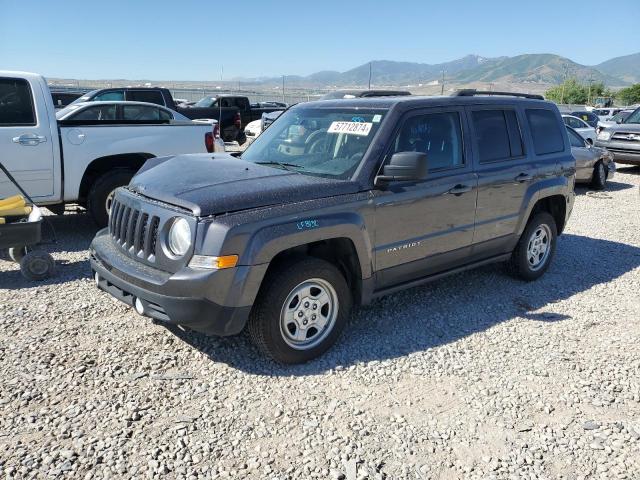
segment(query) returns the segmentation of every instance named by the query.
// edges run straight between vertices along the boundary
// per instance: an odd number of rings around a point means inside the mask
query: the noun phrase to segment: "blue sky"
[[[218,80],[224,64],[224,78],[307,74],[327,69],[343,71],[375,59],[439,63],[473,53],[489,57],[527,53],[557,53],[583,64],[595,64],[612,57],[640,51],[640,0],[594,1],[538,0],[534,2],[503,1],[432,1],[424,0],[382,1],[286,0],[280,1],[120,0],[100,1],[82,0],[0,0],[0,69],[18,69],[38,72],[50,77],[175,80]]]

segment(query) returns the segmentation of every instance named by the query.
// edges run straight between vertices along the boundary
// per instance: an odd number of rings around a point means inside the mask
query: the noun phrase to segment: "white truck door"
[[[26,78],[14,78],[2,76],[0,80],[0,161],[14,177],[26,192],[36,200],[52,196],[54,192],[54,142],[58,142],[58,138],[52,138],[52,131],[45,101],[41,101],[45,93],[37,82],[30,83]],[[16,189],[6,176],[0,171],[0,199],[18,193]]]

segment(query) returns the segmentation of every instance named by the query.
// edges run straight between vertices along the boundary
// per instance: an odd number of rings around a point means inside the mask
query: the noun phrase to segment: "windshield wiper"
[[[292,167],[295,168],[299,168],[304,169],[305,167],[301,165],[290,163],[274,161],[270,161],[266,162],[253,162],[260,165],[275,165],[279,166],[283,169],[292,172],[297,173],[301,173],[296,170],[293,170]]]

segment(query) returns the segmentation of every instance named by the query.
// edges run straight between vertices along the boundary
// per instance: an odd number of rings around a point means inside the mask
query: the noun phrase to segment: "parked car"
[[[604,128],[618,124],[623,123],[634,110],[632,109],[626,109],[619,112],[609,119],[610,120],[602,121],[602,120],[598,122],[598,126],[596,129],[597,134]]]
[[[339,90],[330,92],[322,96],[319,100],[351,99],[356,98],[374,97],[395,96],[407,96],[412,94],[408,91],[390,90]]]
[[[576,161],[576,183],[589,183],[594,189],[601,190],[605,188],[607,180],[612,179],[615,172],[615,164],[612,156],[606,149],[594,146],[586,141],[577,131],[567,126],[567,130],[569,137],[572,153]]]
[[[164,108],[146,104],[128,105],[110,102],[86,105],[75,105],[58,113],[60,120],[56,119],[52,98],[45,80],[42,76],[29,73],[0,71],[0,142],[3,156],[2,162],[32,198],[40,205],[44,205],[55,211],[60,211],[66,203],[79,203],[86,207],[99,225],[106,225],[113,192],[119,186],[125,185],[148,158],[177,154],[214,152],[216,146],[214,126],[163,117]],[[15,192],[8,181],[0,181],[0,198],[12,196]],[[153,111],[158,120],[151,120],[141,116],[143,110]],[[128,119],[132,111],[139,113]]]
[[[563,231],[574,204],[575,163],[557,106],[535,95],[484,96],[468,91],[453,97],[386,97],[301,103],[287,110],[239,156],[217,157],[214,170],[208,155],[190,156],[187,170],[182,156],[147,162],[127,187],[116,190],[109,227],[98,232],[91,245],[90,262],[97,286],[149,317],[212,334],[233,335],[248,327],[251,338],[264,353],[284,363],[306,362],[329,349],[345,326],[352,305],[369,303],[372,299],[490,262],[508,262],[513,273],[526,280],[537,280],[549,267],[556,250],[556,239]],[[126,220],[131,217],[147,219],[141,229]]]
[[[584,121],[579,118],[572,115],[562,115],[563,120],[566,126],[570,127],[580,134],[586,141],[593,145],[596,139],[596,130]]]
[[[622,123],[608,126],[600,131],[597,136],[596,145],[605,148],[612,153],[615,162],[620,163],[636,165],[640,165],[640,107],[631,113]]]
[[[55,109],[60,109],[65,107],[73,102],[84,94],[81,92],[70,92],[64,91],[66,92],[51,92],[53,102]]]
[[[182,114],[190,119],[216,119],[221,126],[221,133],[223,140],[229,142],[236,141],[242,144],[246,139],[244,132],[244,126],[251,121],[260,119],[262,113],[276,110],[282,108],[278,106],[260,108],[250,104],[248,97],[233,95],[218,95],[205,97],[192,105],[186,104],[177,105],[168,89],[156,87],[129,87],[125,88],[110,88],[91,91],[79,98],[76,102],[103,101],[141,101],[165,106]]]
[[[599,120],[598,116],[595,113],[586,111],[574,111],[569,114],[580,119],[586,123],[591,127],[596,128]]]
[[[619,108],[615,108],[609,107],[611,108],[600,108],[592,110],[592,114],[593,113],[598,116],[599,121],[605,121],[609,120],[623,109]]]

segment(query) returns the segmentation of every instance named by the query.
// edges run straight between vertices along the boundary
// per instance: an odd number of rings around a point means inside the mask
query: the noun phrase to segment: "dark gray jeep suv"
[[[99,232],[91,245],[91,266],[98,286],[150,318],[211,334],[232,336],[247,327],[258,348],[278,361],[289,363],[305,362],[323,353],[336,341],[354,304],[365,304],[377,297],[490,262],[507,262],[512,272],[526,280],[535,280],[547,270],[555,252],[557,236],[563,231],[574,202],[575,163],[562,119],[555,105],[535,96],[464,91],[450,97],[410,97],[352,99],[304,103],[287,110],[239,158],[220,153],[150,159],[127,186],[116,191],[108,228]]]

